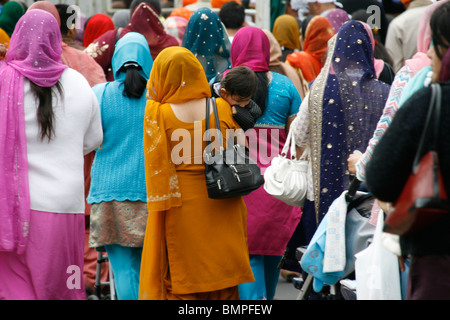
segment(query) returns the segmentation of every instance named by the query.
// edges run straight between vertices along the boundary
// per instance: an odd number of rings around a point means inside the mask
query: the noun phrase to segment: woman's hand
[[[356,150],[355,152],[350,155],[347,161],[348,163],[348,171],[352,174],[356,174],[356,164],[362,156],[362,154],[360,151]]]

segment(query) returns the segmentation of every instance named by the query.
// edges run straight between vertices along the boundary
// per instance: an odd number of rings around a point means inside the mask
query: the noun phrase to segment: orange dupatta
[[[309,22],[305,35],[305,40],[303,46],[303,51],[299,52],[295,52],[287,56],[286,60],[291,66],[300,68],[305,78],[308,82],[313,81],[319,73],[325,62],[327,49],[328,41],[335,33],[333,28],[329,20],[321,16],[316,16]]]
[[[187,101],[211,96],[211,91],[203,67],[191,51],[183,47],[174,46],[165,49],[155,59],[147,86],[147,94],[148,100],[145,113],[144,126],[144,144],[148,210],[149,211],[141,270],[139,299],[166,299],[163,285],[164,273],[167,267],[164,218],[165,211],[173,207],[178,207],[182,205],[182,199],[175,167],[171,159],[170,141],[166,135],[163,116],[160,112],[160,105],[167,103],[182,103]]]

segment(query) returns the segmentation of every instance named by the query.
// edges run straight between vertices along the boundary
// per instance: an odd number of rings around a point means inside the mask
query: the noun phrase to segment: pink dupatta
[[[19,254],[23,253],[26,247],[30,217],[30,202],[28,176],[27,144],[25,132],[24,95],[24,82],[25,78],[42,87],[50,87],[56,84],[62,73],[67,67],[62,64],[61,59],[62,47],[61,49],[62,38],[57,21],[50,13],[37,9],[28,12],[19,20],[13,33],[5,62],[1,65],[0,74],[0,182],[0,251],[15,251]]]

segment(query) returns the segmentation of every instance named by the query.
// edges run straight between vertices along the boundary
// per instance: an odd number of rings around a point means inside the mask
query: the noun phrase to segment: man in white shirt
[[[405,11],[393,19],[389,25],[386,37],[385,46],[393,60],[393,66],[394,72],[398,72],[404,65],[404,62],[412,57],[417,51],[417,43],[418,25],[427,6],[433,2],[429,0],[402,0],[402,3],[407,7]]]
[[[343,7],[341,3],[340,3],[335,0],[307,0],[307,1],[309,8],[309,15],[320,15],[324,16],[330,10]]]

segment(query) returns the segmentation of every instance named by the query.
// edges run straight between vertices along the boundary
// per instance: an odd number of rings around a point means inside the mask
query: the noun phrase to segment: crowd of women
[[[253,1],[227,1],[202,4],[188,1],[164,16],[161,9],[168,1],[123,1],[126,8],[111,16],[101,13],[75,20],[69,6],[38,0],[28,7],[19,1],[4,1],[0,16],[0,245],[0,299],[86,299],[97,277],[109,279],[108,268],[96,275],[97,251],[105,251],[111,265],[118,300],[153,299],[273,300],[281,271],[300,276],[302,271],[294,253],[297,247],[308,245],[333,201],[347,189],[354,175],[377,199],[370,219],[389,212],[408,178],[431,96],[430,83],[439,82],[443,90],[441,124],[450,121],[450,1],[405,0],[397,1],[351,1],[316,0],[292,1],[274,18],[270,30],[258,28],[245,12]],[[205,181],[204,151],[206,146],[203,136],[207,117],[214,124],[214,113],[206,114],[206,104],[215,96],[221,132],[233,132],[232,138],[247,141],[251,158],[255,159],[263,174],[273,157],[281,153],[290,130],[294,136],[299,157],[305,149],[309,160],[307,197],[302,207],[288,205],[260,188],[245,196],[218,200],[209,198]],[[403,299],[450,299],[450,214],[435,224],[416,235],[399,237],[399,258],[408,263],[408,276]],[[450,191],[450,146],[446,141],[448,127],[441,125],[438,150],[446,190]],[[372,3],[380,8],[382,27],[371,25],[365,11]],[[404,27],[406,14],[420,20],[419,28]],[[411,52],[398,47],[402,34],[407,46],[417,48]],[[401,33],[403,28],[415,31],[415,38]],[[240,119],[252,120],[244,133]],[[234,139],[222,136],[224,146]],[[256,117],[249,107],[259,108]]]

